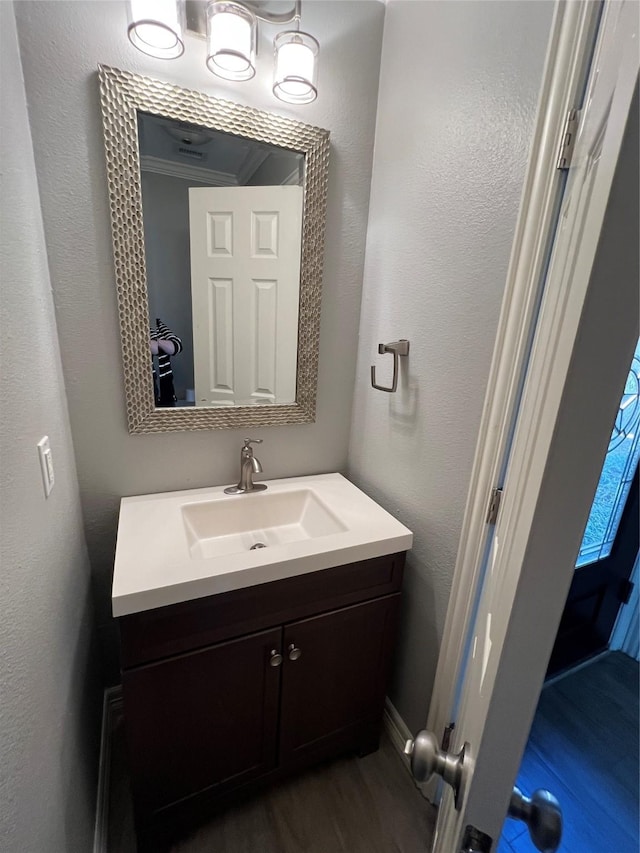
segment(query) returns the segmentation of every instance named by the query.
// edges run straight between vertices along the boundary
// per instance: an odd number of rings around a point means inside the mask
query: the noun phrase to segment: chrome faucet
[[[240,494],[258,491],[262,491],[267,489],[267,485],[259,483],[253,484],[253,475],[263,471],[260,461],[253,455],[252,443],[262,443],[262,439],[254,439],[246,438],[242,447],[240,460],[241,466],[240,480],[237,485],[228,487],[223,490],[227,494]]]

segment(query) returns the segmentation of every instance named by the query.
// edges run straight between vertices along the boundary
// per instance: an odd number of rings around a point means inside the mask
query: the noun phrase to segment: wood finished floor
[[[326,764],[273,787],[219,814],[192,836],[172,848],[172,853],[317,853],[425,853],[429,850],[435,821],[435,810],[424,800],[388,739],[383,737],[380,750],[361,759],[348,757]],[[136,849],[122,725],[117,721],[113,740],[108,834],[108,853],[135,853]]]
[[[639,693],[639,663],[619,652],[614,652],[548,686],[542,692],[518,779],[519,786],[529,795],[537,788],[547,788],[557,797],[563,810],[564,830],[560,853],[639,853],[638,831]],[[524,824],[507,819],[497,853],[536,853]]]
[[[518,781],[527,794],[540,787],[549,789],[559,798],[566,823],[560,853],[638,853],[638,718],[639,664],[620,653],[613,653],[547,687],[541,696]],[[174,847],[173,853],[383,853],[425,853],[429,850],[436,813],[419,794],[391,744],[384,737],[379,751],[363,759],[345,758],[308,772],[252,798],[218,816],[189,839]],[[120,723],[116,726],[112,756],[108,853],[136,853],[125,751]],[[536,853],[524,824],[507,819],[497,853]]]

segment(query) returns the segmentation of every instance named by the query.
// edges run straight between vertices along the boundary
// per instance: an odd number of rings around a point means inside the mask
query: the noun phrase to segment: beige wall
[[[552,2],[410,2],[389,1],[386,11],[357,368],[348,473],[351,478],[414,531],[414,546],[407,562],[400,640],[390,697],[413,731],[425,724],[447,606],[499,312],[526,165],[553,8]],[[369,365],[378,364],[379,382],[388,376],[390,358],[377,356],[377,343],[409,338],[411,347],[399,393],[391,396],[371,389],[368,378]]]
[[[89,562],[83,532],[77,478],[69,423],[25,95],[12,4],[0,2],[1,202],[0,225],[1,313],[0,346],[1,376],[0,437],[0,597],[2,601],[0,691],[0,849],[9,853],[64,853],[91,850],[97,773],[97,746],[101,697],[96,656],[91,647],[92,621]],[[45,500],[36,445],[43,435],[49,435],[57,480],[49,498]]]
[[[204,67],[204,43],[190,38],[184,56],[169,63],[155,60],[135,50],[127,41],[125,2],[18,2],[17,17],[51,273],[87,536],[102,625],[110,632],[110,586],[119,501],[121,496],[233,482],[236,478],[242,432],[228,431],[129,436],[126,427],[96,66],[101,62],[272,111],[330,129],[332,141],[320,355],[317,423],[257,430],[264,441],[259,454],[267,478],[340,470],[346,467],[372,157],[384,5],[377,2],[306,2],[301,23],[317,36],[322,46],[318,101],[308,107],[286,107],[270,94],[271,27],[265,28],[256,79],[238,86],[214,78]],[[117,675],[115,659],[110,668],[111,678]]]

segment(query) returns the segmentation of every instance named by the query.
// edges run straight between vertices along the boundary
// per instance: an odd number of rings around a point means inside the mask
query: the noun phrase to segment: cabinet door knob
[[[291,643],[288,648],[289,654],[289,659],[292,661],[298,660],[301,657],[302,653],[301,649],[297,648],[294,643]]]
[[[275,649],[271,649],[269,662],[270,666],[275,668],[280,666],[283,660],[283,656]]]

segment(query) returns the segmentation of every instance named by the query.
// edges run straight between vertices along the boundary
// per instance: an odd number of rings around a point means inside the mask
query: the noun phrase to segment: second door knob
[[[296,647],[294,643],[291,643],[288,648],[288,653],[289,659],[293,661],[297,660],[301,657],[302,653],[300,649]]]

